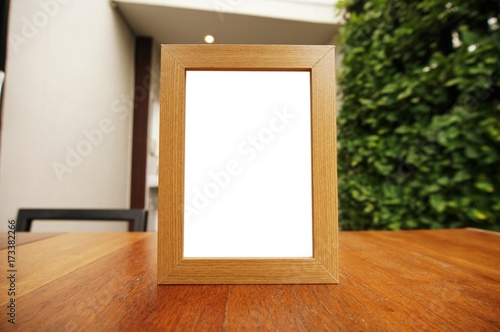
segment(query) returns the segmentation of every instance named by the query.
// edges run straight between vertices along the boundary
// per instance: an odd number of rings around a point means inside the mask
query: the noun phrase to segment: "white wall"
[[[15,218],[19,207],[128,208],[130,172],[134,45],[134,36],[107,0],[10,0],[9,37],[3,107],[3,123],[0,154],[0,232],[7,230],[7,220]]]

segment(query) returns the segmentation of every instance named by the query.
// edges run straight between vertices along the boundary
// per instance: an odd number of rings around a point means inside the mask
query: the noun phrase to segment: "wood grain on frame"
[[[163,45],[161,59],[161,92],[159,188],[158,271],[157,284],[253,284],[338,283],[338,228],[335,107],[334,46],[269,46],[247,45]],[[183,258],[184,186],[184,171],[186,70],[236,70],[311,71],[311,112],[313,231],[313,258]]]

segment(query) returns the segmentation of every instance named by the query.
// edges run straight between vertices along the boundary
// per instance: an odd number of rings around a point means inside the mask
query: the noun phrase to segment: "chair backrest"
[[[129,223],[128,231],[145,232],[147,228],[147,221],[148,211],[140,209],[26,209],[22,209],[19,209],[16,224],[16,231],[30,231],[32,222],[34,220],[95,220],[118,221],[128,221]]]

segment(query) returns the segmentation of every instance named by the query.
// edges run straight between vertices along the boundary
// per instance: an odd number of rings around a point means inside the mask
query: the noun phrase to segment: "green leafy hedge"
[[[473,227],[500,230],[500,1],[456,0],[429,0],[413,1],[344,1],[347,21],[342,33],[344,58],[340,82],[343,102],[338,118],[340,219],[342,229],[394,229]]]

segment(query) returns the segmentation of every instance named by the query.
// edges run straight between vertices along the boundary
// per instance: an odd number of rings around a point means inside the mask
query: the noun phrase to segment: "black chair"
[[[56,209],[26,209],[19,209],[16,224],[16,231],[30,231],[32,222],[34,220],[95,220],[118,221],[128,221],[129,225],[128,230],[136,232],[145,232],[147,228],[147,221],[148,211],[140,209]]]

